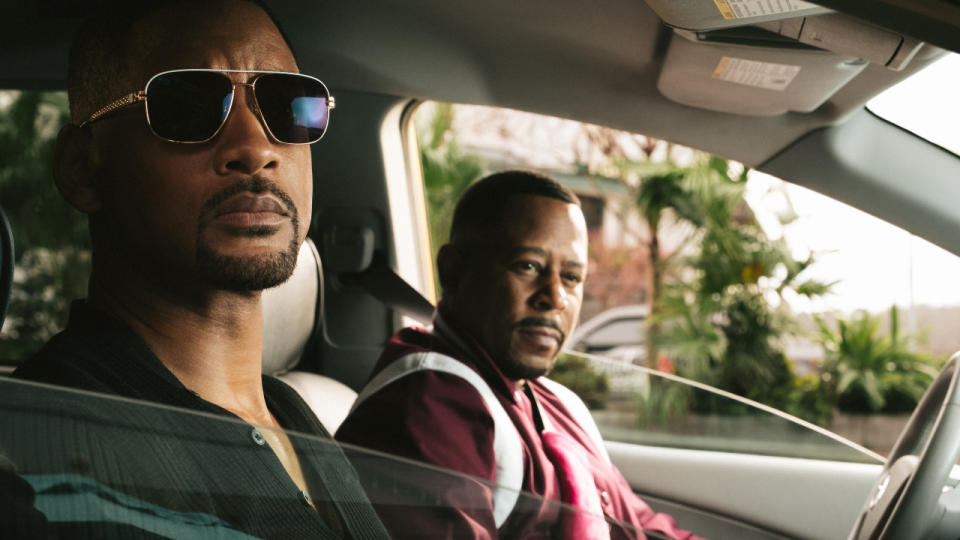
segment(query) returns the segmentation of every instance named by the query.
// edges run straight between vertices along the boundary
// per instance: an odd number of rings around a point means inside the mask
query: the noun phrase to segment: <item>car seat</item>
[[[14,269],[14,249],[12,229],[4,211],[0,205],[0,330],[2,330],[10,298],[12,286]]]
[[[348,413],[357,395],[353,389],[334,379],[312,372],[295,369],[310,350],[311,340],[319,337],[322,327],[323,302],[322,269],[320,258],[314,243],[308,238],[301,247],[293,275],[285,283],[262,292],[264,327],[262,366],[263,373],[275,376],[295,389],[309,406],[331,434],[335,432]]]

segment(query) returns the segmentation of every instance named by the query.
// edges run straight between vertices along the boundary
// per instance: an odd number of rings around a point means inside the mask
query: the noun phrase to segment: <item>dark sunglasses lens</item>
[[[267,126],[278,141],[288,143],[308,143],[318,141],[326,129],[328,121],[328,95],[324,86],[319,82],[309,77],[290,74],[265,74],[256,79],[255,90],[257,102]]]
[[[161,138],[181,142],[197,142],[206,140],[213,136],[222,124],[229,110],[232,93],[232,82],[223,74],[213,72],[191,71],[160,74],[147,85],[147,112],[152,129]]]

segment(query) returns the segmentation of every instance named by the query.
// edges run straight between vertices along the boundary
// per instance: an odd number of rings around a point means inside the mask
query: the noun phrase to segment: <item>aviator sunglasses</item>
[[[329,122],[329,111],[335,107],[335,101],[322,81],[310,76],[296,73],[263,71],[196,69],[181,69],[158,73],[149,80],[144,90],[123,96],[95,112],[80,124],[81,128],[116,111],[145,101],[146,120],[154,134],[164,140],[180,143],[202,143],[213,139],[225,123],[233,105],[236,86],[248,86],[253,90],[255,112],[259,115],[270,135],[278,142],[290,144],[308,144],[318,141],[324,134]],[[248,82],[238,83],[229,78],[228,73],[255,74]]]

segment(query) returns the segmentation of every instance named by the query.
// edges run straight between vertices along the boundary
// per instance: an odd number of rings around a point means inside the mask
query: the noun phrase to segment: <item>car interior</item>
[[[266,1],[292,43],[301,71],[322,79],[336,99],[329,132],[313,148],[314,218],[293,279],[265,294],[264,372],[277,375],[297,389],[333,434],[367,379],[382,346],[397,329],[410,324],[427,324],[436,298],[422,173],[412,115],[423,101],[493,106],[550,115],[642,134],[705,151],[824,194],[890,222],[960,256],[960,156],[875,115],[865,105],[870,99],[960,48],[960,3],[948,0],[805,1],[795,0],[612,0],[596,5],[566,0],[447,2],[439,0],[335,2]],[[672,514],[683,527],[710,538],[843,538],[850,533],[885,466],[880,461],[851,462],[676,448],[608,440],[609,454],[633,487],[653,508]],[[92,2],[4,2],[0,36],[0,89],[63,90],[66,85],[66,58],[72,32]],[[0,235],[0,314],[4,313],[13,275],[13,245],[8,229]],[[944,512],[915,513],[906,530],[930,535]],[[956,537],[960,526],[950,517],[934,537]],[[956,463],[960,431],[952,436],[953,453],[937,463]],[[923,420],[938,419],[941,409],[931,404]],[[950,379],[941,394],[952,397],[956,382]],[[0,192],[0,225],[8,227]]]

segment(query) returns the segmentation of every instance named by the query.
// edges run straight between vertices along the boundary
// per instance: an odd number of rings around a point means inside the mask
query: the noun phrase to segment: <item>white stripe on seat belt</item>
[[[478,391],[494,421],[494,450],[496,461],[496,485],[494,489],[494,514],[495,524],[499,528],[510,515],[518,500],[523,480],[523,452],[520,437],[512,421],[489,386],[478,373],[456,359],[434,352],[421,352],[404,356],[392,363],[368,382],[358,396],[351,411],[355,410],[362,402],[387,385],[411,373],[426,370],[439,371],[457,376],[465,380]]]

